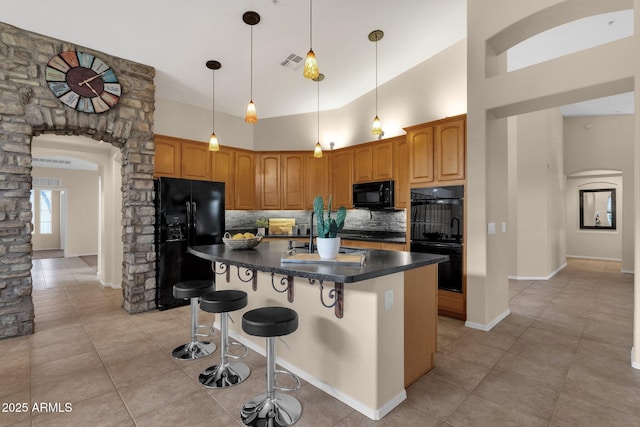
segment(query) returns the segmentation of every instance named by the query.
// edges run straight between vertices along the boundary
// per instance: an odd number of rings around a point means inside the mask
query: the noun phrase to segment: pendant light
[[[253,124],[257,123],[258,119],[255,105],[252,98],[253,78],[253,26],[260,22],[260,15],[256,12],[252,11],[248,11],[243,14],[243,22],[250,26],[251,30],[251,49],[250,72],[251,77],[250,86],[250,90],[251,96],[250,101],[248,104],[245,118],[245,122]]]
[[[379,30],[374,30],[369,34],[368,39],[375,43],[375,50],[376,54],[375,59],[375,86],[375,116],[373,120],[371,132],[374,135],[382,136],[383,132],[381,122],[378,116],[378,75],[377,64],[378,60],[377,49],[377,42],[382,39],[384,35],[383,31]]]
[[[303,72],[304,78],[314,79],[318,78],[319,74],[318,66],[315,54],[312,48],[312,0],[310,0],[310,49],[306,56]]]
[[[219,145],[217,137],[215,134],[215,125],[214,127],[215,119],[215,70],[221,69],[221,62],[214,60],[210,60],[206,62],[206,67],[212,70],[212,80],[213,84],[212,95],[212,133],[210,137],[208,149],[211,151],[219,151]]]
[[[319,73],[317,77],[313,79],[317,84],[317,142],[314,149],[314,158],[322,158],[323,156],[322,149],[321,145],[319,141],[320,129],[320,98],[319,83],[325,78],[324,74]]]

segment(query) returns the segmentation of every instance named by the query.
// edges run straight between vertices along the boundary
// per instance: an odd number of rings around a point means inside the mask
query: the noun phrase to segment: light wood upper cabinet
[[[372,168],[373,160],[373,151],[370,144],[364,144],[353,149],[354,155],[353,165],[354,175],[353,183],[369,182],[373,180],[373,172]]]
[[[181,160],[181,140],[176,138],[160,135],[155,135],[154,140],[155,140],[154,171],[154,177],[171,177],[178,178],[182,175],[180,174]]]
[[[393,161],[394,155],[393,144],[393,140],[377,142],[372,144],[372,181],[379,181],[393,179],[393,175],[394,165]]]
[[[305,155],[301,153],[283,153],[281,156],[281,168],[282,174],[281,178],[282,184],[282,209],[304,209],[305,203],[304,169],[305,159]],[[319,177],[315,177],[312,179],[319,179]]]
[[[275,153],[263,153],[256,156],[258,164],[258,173],[259,205],[261,209],[281,209],[281,197],[280,192],[281,188],[280,175],[280,154]]]
[[[225,182],[225,209],[234,209],[235,189],[235,153],[233,150],[226,147],[221,147],[219,151],[211,153],[212,165],[212,181]]]
[[[453,186],[453,181],[464,181],[466,164],[466,115],[461,115],[415,126],[406,129],[410,163],[409,172],[409,180],[411,184],[430,184],[443,182]]]
[[[333,207],[336,208],[343,206],[349,210],[353,207],[353,149],[343,149],[332,153],[333,173],[333,184],[331,190],[333,197]]]
[[[393,178],[395,183],[395,207],[400,209],[405,208],[409,208],[410,202],[409,171],[409,151],[407,139],[405,136],[400,136],[393,139],[393,143],[394,153],[393,157],[394,163],[394,174]]]
[[[435,140],[434,147],[436,171],[436,180],[441,181],[461,180],[465,178],[465,143],[466,139],[465,118],[451,121],[437,125],[435,129]]]
[[[391,141],[382,141],[363,144],[354,148],[354,183],[388,180],[393,179],[393,145]]]
[[[409,150],[409,180],[412,184],[416,183],[425,184],[434,182],[434,127],[430,125],[420,125],[405,129],[407,132],[407,138]]]
[[[314,158],[313,153],[309,153],[305,156],[304,173],[304,184],[305,204],[303,209],[313,209],[313,202],[316,196],[321,195],[326,203],[330,193],[330,154],[324,153],[323,158]]]
[[[181,168],[181,177],[186,179],[203,180],[211,181],[211,167],[210,152],[207,144],[199,142],[191,142],[183,141],[181,144],[181,155],[182,159]]]
[[[250,151],[238,150],[235,154],[235,196],[234,201],[235,209],[248,210],[256,208],[256,182],[254,153]]]

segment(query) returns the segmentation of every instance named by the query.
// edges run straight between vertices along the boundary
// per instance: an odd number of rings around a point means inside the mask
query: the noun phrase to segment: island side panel
[[[405,367],[404,386],[407,387],[435,367],[435,355],[437,347],[437,313],[438,309],[437,276],[437,264],[415,269],[404,272],[405,308],[404,328],[405,332],[404,353]]]
[[[232,316],[238,320],[245,311],[266,306],[284,306],[297,310],[299,317],[299,326],[297,331],[283,338],[291,348],[290,350],[277,340],[277,354],[278,362],[315,386],[325,391],[372,419],[379,419],[405,399],[403,350],[404,346],[404,273],[398,273],[344,285],[344,315],[342,319],[336,318],[333,308],[326,308],[321,304],[319,286],[309,284],[308,279],[294,278],[294,289],[295,299],[293,303],[287,302],[287,293],[277,293],[271,286],[271,274],[258,272],[258,290],[253,292],[250,283],[243,283],[238,279],[235,266],[231,266],[231,282],[227,283],[224,275],[216,277],[217,289],[239,289],[248,293],[249,305]],[[235,324],[229,324],[231,334],[264,354],[265,339],[246,335],[241,328],[241,321],[237,320]],[[393,306],[387,311],[384,307],[384,293],[387,289],[393,292]],[[333,302],[327,295],[334,283],[325,283],[324,298],[327,303]],[[277,287],[283,289],[280,280],[282,276],[276,275],[274,279]]]

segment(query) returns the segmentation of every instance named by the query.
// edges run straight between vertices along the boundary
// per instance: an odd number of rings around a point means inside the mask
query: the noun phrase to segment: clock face
[[[49,87],[57,98],[66,105],[79,111],[89,113],[101,113],[113,108],[117,103],[121,95],[121,86],[113,70],[105,63],[91,54],[81,52],[67,51],[54,56],[49,61],[46,68],[45,78]]]

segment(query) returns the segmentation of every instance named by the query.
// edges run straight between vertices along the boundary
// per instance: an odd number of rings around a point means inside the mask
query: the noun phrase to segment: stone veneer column
[[[123,232],[124,249],[122,286],[124,298],[123,308],[130,314],[154,309],[155,268],[153,182],[154,160],[153,116],[155,100],[154,68],[25,31],[0,22],[0,338],[34,333],[34,310],[31,295],[32,288],[31,269],[32,263],[30,190],[31,186],[31,139],[41,133],[54,133],[64,135],[81,135],[111,143],[122,150]],[[115,70],[122,86],[122,96],[117,106],[108,112],[100,114],[81,113],[65,106],[57,100],[47,86],[44,78],[46,65],[52,55],[69,50],[88,52],[103,60]]]

